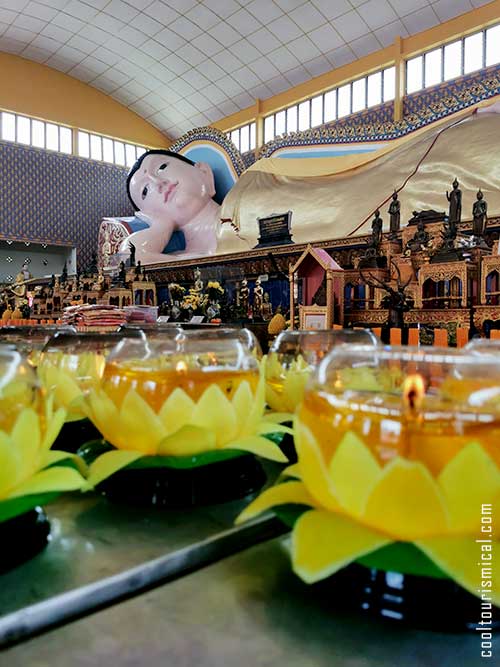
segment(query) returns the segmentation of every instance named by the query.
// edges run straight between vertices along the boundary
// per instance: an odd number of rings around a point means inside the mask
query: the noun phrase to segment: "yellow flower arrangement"
[[[94,486],[120,469],[145,456],[188,457],[207,452],[241,450],[277,461],[287,462],[280,448],[264,436],[268,433],[289,431],[265,416],[265,390],[264,377],[253,371],[208,371],[188,369],[182,360],[176,369],[162,369],[162,360],[157,359],[158,370],[150,367],[138,371],[136,362],[134,370],[125,363],[108,365],[102,385],[91,389],[87,398],[88,415],[105,439],[117,449],[101,455],[90,467],[89,484]]]
[[[500,509],[500,470],[478,442],[471,442],[452,458],[435,480],[422,462],[408,460],[398,456],[384,467],[379,464],[367,445],[352,432],[346,433],[331,460],[326,460],[321,448],[311,431],[297,419],[295,434],[299,463],[291,472],[298,479],[270,488],[246,508],[237,520],[244,521],[274,506],[289,504],[306,505],[312,507],[295,522],[292,537],[292,555],[294,570],[305,581],[311,583],[327,577],[353,561],[384,546],[398,541],[411,542],[444,572],[473,594],[477,596],[481,577],[478,565],[482,550],[476,540],[482,538],[480,522],[481,507],[487,503]],[[491,592],[495,604],[500,604],[500,572],[495,571]]]
[[[200,295],[195,289],[190,289],[188,295],[184,296],[183,300],[181,303],[181,308],[186,309],[191,308],[195,310],[206,305],[207,299],[207,295]]]
[[[224,294],[225,291],[218,281],[209,281],[207,284],[206,289],[209,290],[213,290],[219,293],[220,294]]]
[[[186,289],[177,283],[170,283],[168,286],[168,290],[171,292],[175,292],[181,294],[185,293]]]

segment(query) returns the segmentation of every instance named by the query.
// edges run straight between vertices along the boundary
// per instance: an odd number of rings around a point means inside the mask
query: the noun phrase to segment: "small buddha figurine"
[[[245,318],[248,314],[249,298],[249,294],[248,281],[245,279],[243,279],[239,290],[239,304],[243,311]]]
[[[130,256],[130,267],[135,267],[135,256],[136,250],[135,245],[131,242],[129,242]]]
[[[254,289],[253,294],[253,316],[258,318],[262,318],[262,314],[264,295],[262,286],[259,278],[257,278]]]
[[[9,290],[18,298],[24,298],[26,294],[27,288],[25,282],[25,278],[22,270],[16,275],[15,282]]]
[[[193,288],[196,293],[200,293],[203,291],[204,285],[204,284],[201,278],[201,272],[199,268],[200,267],[196,267],[194,271],[194,288]]]
[[[120,264],[120,268],[118,276],[118,280],[124,287],[126,283],[126,272],[125,265],[123,261],[121,261]]]
[[[395,189],[392,196],[392,200],[389,207],[388,212],[390,216],[390,232],[394,234],[399,231],[400,227],[400,210],[401,206],[400,202],[398,198],[398,193]]]
[[[61,275],[60,280],[60,282],[61,284],[65,284],[67,282],[68,278],[67,266],[67,262],[65,261]]]
[[[99,269],[97,279],[92,285],[92,290],[95,291],[103,291],[104,289],[104,277],[102,271],[102,269]]]
[[[374,217],[372,221],[372,247],[377,248],[380,244],[382,240],[382,229],[383,221],[380,217],[380,211],[377,209],[374,214]]]
[[[269,292],[264,292],[263,298],[262,311],[262,317],[264,321],[269,321],[272,317],[273,313],[272,312],[272,305],[270,302]]]
[[[450,193],[447,190],[446,195],[449,205],[449,226],[456,231],[456,227],[461,220],[462,200],[462,192],[459,188],[459,183],[456,177],[452,185],[453,189]]]
[[[407,242],[406,250],[413,252],[419,252],[427,247],[430,239],[430,235],[425,228],[425,223],[422,219],[417,224],[417,230],[412,238]]]
[[[472,227],[473,235],[478,238],[483,238],[487,222],[487,203],[484,199],[484,196],[480,188],[476,194],[477,200],[474,202],[472,212],[473,220]]]
[[[102,247],[102,266],[105,267],[109,266],[110,261],[110,257],[112,253],[112,248],[110,239],[110,235],[109,226],[105,226],[104,239]]]

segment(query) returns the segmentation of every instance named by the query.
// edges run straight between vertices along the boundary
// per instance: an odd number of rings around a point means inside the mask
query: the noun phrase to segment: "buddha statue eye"
[[[160,165],[158,169],[158,172],[160,172],[166,169],[168,165],[168,162]]]
[[[148,186],[145,186],[142,191],[141,196],[143,200],[145,199],[148,193]]]

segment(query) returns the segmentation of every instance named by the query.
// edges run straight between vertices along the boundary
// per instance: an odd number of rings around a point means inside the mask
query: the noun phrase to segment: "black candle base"
[[[285,456],[287,457],[289,465],[297,463],[298,459],[294,441],[293,435],[286,433],[280,443],[280,448]]]
[[[0,523],[0,543],[2,547],[0,551],[0,573],[3,573],[19,565],[32,558],[45,548],[50,538],[50,524],[43,510],[38,507],[25,513]]]
[[[328,605],[332,600],[349,609],[358,610],[367,615],[380,618],[417,628],[445,632],[461,632],[465,631],[486,632],[500,628],[500,609],[474,596],[449,579],[444,579],[395,573],[372,569],[356,564],[352,564],[325,580],[314,585],[323,598],[328,598]],[[489,622],[485,625],[479,625],[481,620]]]
[[[220,503],[243,497],[262,488],[266,480],[266,475],[259,461],[252,455],[244,455],[235,458],[187,469],[166,467],[144,468],[130,468],[119,471],[98,485],[96,489],[111,501],[137,506],[152,506],[168,508],[176,508],[200,506]]]
[[[51,449],[64,451],[72,453],[76,453],[81,446],[90,441],[99,440],[103,437],[90,420],[86,419],[70,422],[66,422],[63,426]]]

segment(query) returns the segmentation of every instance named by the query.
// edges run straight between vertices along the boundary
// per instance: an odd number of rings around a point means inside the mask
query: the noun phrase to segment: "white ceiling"
[[[395,37],[414,34],[489,2],[491,0],[306,0],[62,0],[0,0],[0,49],[50,66],[90,84],[110,95],[174,138],[195,127],[205,125],[252,105],[256,98],[265,99],[307,80],[391,44]]]

